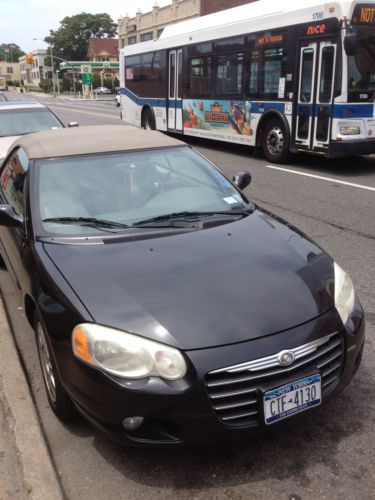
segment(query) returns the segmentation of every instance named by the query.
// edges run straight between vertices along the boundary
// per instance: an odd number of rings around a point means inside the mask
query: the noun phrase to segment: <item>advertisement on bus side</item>
[[[215,100],[188,99],[183,101],[183,125],[185,133],[194,130],[198,130],[212,132],[221,136],[243,136],[245,138],[250,138],[253,134],[251,127],[251,106],[250,101]],[[212,136],[211,133],[206,135]],[[224,141],[225,137],[221,137]]]

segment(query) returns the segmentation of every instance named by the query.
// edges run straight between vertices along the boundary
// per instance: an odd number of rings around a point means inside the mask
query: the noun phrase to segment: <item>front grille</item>
[[[276,388],[283,385],[292,377],[297,380],[308,372],[320,373],[322,381],[322,396],[324,397],[335,388],[338,383],[344,359],[344,348],[342,335],[337,332],[312,342],[289,350],[294,352],[296,358],[292,366],[282,367],[277,360],[277,354],[248,362],[214,371],[206,374],[205,381],[209,399],[213,409],[218,419],[227,425],[234,426],[255,426],[260,425],[262,418],[262,408],[263,404],[261,386]]]

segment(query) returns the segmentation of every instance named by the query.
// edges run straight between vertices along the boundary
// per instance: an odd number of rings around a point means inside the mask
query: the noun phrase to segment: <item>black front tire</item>
[[[45,387],[49,403],[52,409],[58,418],[63,421],[70,421],[77,417],[77,413],[72,402],[62,384],[60,378],[52,350],[49,337],[38,312],[34,313],[34,329],[41,368]]]
[[[284,125],[281,120],[275,118],[267,122],[262,131],[262,150],[267,160],[273,163],[284,163],[290,158],[289,145],[289,135]]]

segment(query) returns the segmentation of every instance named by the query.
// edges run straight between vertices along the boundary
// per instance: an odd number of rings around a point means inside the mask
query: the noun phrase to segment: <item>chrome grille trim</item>
[[[247,394],[252,392],[256,392],[256,389],[246,389],[244,390],[239,390],[237,391],[220,393],[213,395],[210,396],[211,399],[219,399],[225,397],[230,397],[242,395]]]
[[[218,411],[223,410],[225,410],[233,408],[241,407],[249,405],[256,404],[257,403],[257,399],[253,399],[255,400],[243,401],[238,403],[228,404],[213,406],[214,409]]]
[[[263,405],[262,391],[269,387],[279,387],[291,380],[291,376],[295,376],[295,380],[311,372],[320,373],[322,382],[322,396],[324,397],[336,387],[339,381],[344,359],[344,338],[338,331],[315,341],[288,350],[299,353],[299,360],[291,365],[284,367],[266,364],[262,369],[249,370],[248,366],[252,363],[276,358],[277,354],[246,363],[231,366],[227,369],[223,368],[207,373],[205,377],[205,383],[209,399],[213,410],[218,419],[227,425],[232,427],[257,426],[263,421],[262,409]]]
[[[278,359],[279,352],[270,356],[243,363],[220,369],[210,372],[211,373],[229,372],[232,373],[245,370],[254,371],[262,370],[268,368],[275,366],[280,366]],[[298,347],[287,349],[294,353],[296,360],[309,354],[315,351],[320,346],[327,342],[331,338],[339,332],[334,332],[334,333]]]
[[[221,419],[225,421],[242,418],[255,415],[259,412],[255,411],[252,411],[254,412],[248,412],[240,414],[235,416],[230,416],[224,417]]]
[[[260,374],[247,376],[240,379],[234,379],[216,382],[206,384],[210,387],[214,387],[243,382],[249,381],[261,378],[268,375],[274,375],[292,371],[304,365],[308,362],[313,360],[327,353],[331,350],[337,347],[340,343],[340,340],[333,345],[326,348],[311,356],[307,360],[303,360],[288,367],[281,368],[281,366],[279,370],[273,370]],[[320,365],[316,366],[320,368],[334,359],[341,354],[338,354]],[[220,372],[218,371],[214,371],[209,373],[212,374]],[[222,372],[222,370],[219,371]]]

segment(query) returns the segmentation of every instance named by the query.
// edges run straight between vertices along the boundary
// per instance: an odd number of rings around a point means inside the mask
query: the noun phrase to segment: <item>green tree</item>
[[[80,14],[65,17],[60,23],[61,25],[57,31],[50,30],[50,35],[45,38],[45,42],[53,47],[53,54],[61,58],[69,61],[76,60],[87,60],[87,54],[90,37],[101,38],[105,37],[112,38],[116,36],[117,24],[115,24],[107,13],[93,14],[83,12]]]
[[[0,45],[0,60],[11,62],[15,62],[18,63],[18,58],[25,54],[16,43],[4,43]]]

